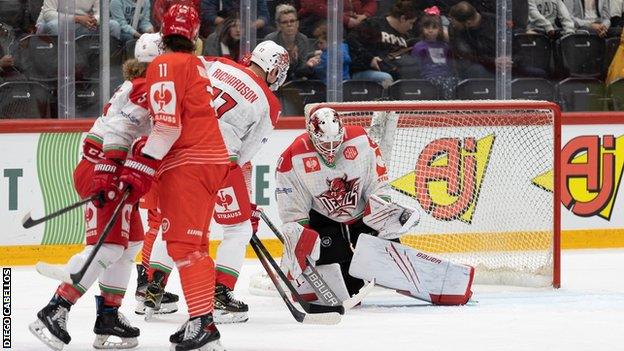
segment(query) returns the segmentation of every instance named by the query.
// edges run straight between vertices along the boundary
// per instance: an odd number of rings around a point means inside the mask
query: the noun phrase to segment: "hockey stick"
[[[130,187],[126,188],[120,201],[116,207],[111,217],[102,231],[99,238],[82,267],[78,272],[70,274],[57,266],[42,262],[37,263],[36,268],[37,272],[50,278],[62,281],[69,284],[78,284],[82,279],[107,237],[113,226],[117,220],[121,212],[130,193]]]
[[[262,243],[254,233],[251,239],[252,248],[255,245],[265,257],[279,277],[284,283],[293,296],[296,302],[298,302],[307,313],[320,313],[335,312],[340,314],[344,314],[344,308],[341,306],[329,306],[309,303],[302,298],[285,275]]]
[[[99,193],[88,198],[83,199],[73,204],[38,219],[32,219],[30,210],[25,216],[22,221],[23,228],[29,228],[59,216],[76,208],[80,207],[88,202],[93,201],[97,199],[101,196]]]
[[[316,296],[326,305],[333,306],[340,305],[342,302],[338,298],[334,292],[324,280],[315,267],[313,262],[309,256],[305,257],[308,266],[304,272],[302,273],[305,279],[315,292]],[[262,209],[258,208],[258,210],[262,219],[281,242],[282,244],[286,243],[283,235],[267,216]]]
[[[306,257],[308,268],[312,271],[308,272],[307,270],[303,272],[304,277],[314,290],[317,296],[327,305],[333,306],[334,305],[327,301],[328,297],[332,300],[338,301],[337,297],[314,266],[309,257]],[[346,300],[342,301],[342,305],[346,311],[352,308],[361,302],[373,289],[375,284],[374,279],[363,286],[358,293]],[[260,216],[267,225],[280,241],[284,244],[284,239],[283,235],[271,221],[261,208],[258,208]]]
[[[298,310],[293,304],[282,287],[275,273],[271,268],[269,262],[274,262],[272,257],[265,256],[266,248],[258,246],[262,244],[254,234],[250,243],[264,268],[277,290],[280,296],[293,316],[298,322],[306,324],[321,324],[330,325],[339,323],[341,319],[341,315],[335,312],[313,313],[309,314]]]

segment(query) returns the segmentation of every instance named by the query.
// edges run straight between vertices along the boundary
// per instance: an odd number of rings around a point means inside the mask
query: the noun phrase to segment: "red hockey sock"
[[[163,286],[166,286],[170,273],[171,272],[167,272],[151,267],[150,266],[147,272],[148,278],[148,282],[152,282],[153,280],[154,272],[159,271],[157,272],[161,272],[164,276],[162,283]]]
[[[76,303],[79,298],[83,295],[83,292],[82,292],[72,285],[66,283],[62,283],[57,289],[56,294],[57,294],[62,297],[73,305],[74,304]]]
[[[212,313],[214,306],[215,272],[214,262],[206,252],[201,251],[197,251],[198,247],[192,244],[177,242],[167,242],[167,248],[170,255],[176,263],[179,271],[182,288],[188,307],[190,318]]]
[[[120,307],[124,296],[124,294],[116,293],[101,291],[101,296],[103,297],[104,301],[104,306],[115,307]]]
[[[142,250],[142,264],[146,270],[149,270],[149,266],[152,249],[154,243],[157,237],[158,228],[153,228],[149,227],[151,228],[145,233],[143,245]]]

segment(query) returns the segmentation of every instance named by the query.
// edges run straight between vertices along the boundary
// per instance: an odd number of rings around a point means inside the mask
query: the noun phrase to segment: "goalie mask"
[[[276,91],[283,84],[286,79],[290,61],[288,52],[281,46],[272,41],[268,40],[258,44],[251,54],[249,58],[250,61],[256,64],[264,71],[268,74],[274,70],[277,70],[277,78],[275,82],[269,83],[269,87],[272,91]]]
[[[341,120],[337,112],[330,108],[320,108],[312,114],[306,124],[306,129],[314,147],[328,165],[333,166],[335,162],[335,156],[339,148],[343,141],[344,135],[344,128]]]

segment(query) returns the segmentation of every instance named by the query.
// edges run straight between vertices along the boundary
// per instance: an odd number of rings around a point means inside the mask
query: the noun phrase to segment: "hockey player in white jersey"
[[[469,298],[474,268],[448,262],[400,244],[398,238],[419,222],[419,212],[412,208],[390,202],[387,170],[379,148],[369,137],[364,129],[358,126],[344,126],[337,112],[330,108],[318,108],[306,123],[306,132],[298,137],[283,153],[277,164],[275,192],[285,240],[285,250],[281,266],[297,284],[302,296],[312,301],[317,299],[314,292],[301,276],[307,265],[306,258],[314,260],[318,269],[337,296],[343,300],[357,293],[364,283],[362,279],[373,280],[378,284],[435,304],[464,304]]]
[[[138,39],[135,49],[135,58],[124,63],[124,82],[104,107],[102,116],[98,118],[84,140],[82,159],[74,171],[74,185],[79,195],[84,198],[98,194],[100,199],[88,204],[85,210],[86,230],[86,248],[71,258],[65,268],[69,274],[79,272],[94,247],[103,229],[121,198],[119,190],[119,177],[124,162],[134,140],[150,132],[151,124],[147,104],[145,77],[147,66],[160,52],[158,34],[145,34]],[[136,205],[126,204],[119,219],[115,224],[81,280],[76,284],[63,283],[59,285],[48,305],[38,312],[36,321],[29,325],[31,332],[52,349],[60,350],[72,340],[67,330],[67,321],[69,310],[98,279],[101,293],[96,298],[97,316],[93,330],[96,335],[93,345],[97,348],[131,348],[138,345],[139,329],[132,326],[119,310],[128,283],[135,257],[143,241],[143,229]],[[122,341],[109,340],[110,336],[115,336]]]
[[[213,88],[215,109],[219,119],[219,127],[229,152],[231,163],[229,175],[225,186],[218,191],[214,217],[223,229],[223,240],[217,250],[214,318],[216,323],[234,323],[248,321],[248,305],[234,298],[233,291],[245,256],[246,246],[253,233],[257,232],[258,216],[254,215],[255,205],[250,202],[250,172],[245,172],[243,166],[249,162],[267,140],[281,113],[279,101],[273,93],[284,83],[289,66],[289,56],[285,49],[271,41],[264,41],[257,46],[241,65],[223,57],[199,57],[205,67]],[[150,269],[157,268],[152,275],[157,277],[166,275],[166,266],[173,263],[167,257],[161,241],[155,240],[150,259],[159,264],[150,264]],[[162,292],[165,285],[152,283],[148,287],[148,292]],[[153,305],[147,299],[145,304],[149,309]],[[157,271],[165,265],[165,271]],[[153,296],[158,299],[158,294],[147,294]]]

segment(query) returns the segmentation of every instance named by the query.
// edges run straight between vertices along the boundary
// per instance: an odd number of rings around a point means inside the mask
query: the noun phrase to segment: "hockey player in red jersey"
[[[214,219],[223,227],[224,237],[217,251],[215,306],[214,320],[218,323],[234,323],[247,321],[248,305],[235,299],[232,291],[236,282],[245,256],[246,246],[252,234],[257,230],[258,218],[252,215],[256,205],[250,203],[250,169],[245,173],[244,167],[262,147],[277,122],[281,111],[279,101],[271,90],[277,90],[285,80],[289,65],[289,56],[285,49],[271,41],[266,41],[257,45],[242,66],[226,58],[210,57],[201,58],[212,84],[215,98],[214,103],[219,120],[219,126],[226,144],[231,162],[229,175],[225,186],[218,191]],[[162,243],[151,236],[145,243],[144,256],[151,255],[150,275],[155,277],[148,287],[148,299],[145,303],[148,310],[153,308],[157,311],[164,307],[157,308],[164,290],[164,284],[173,264],[165,257]]]
[[[313,290],[301,276],[307,267],[307,257],[316,262],[317,268],[342,302],[359,291],[364,279],[403,292],[410,296],[437,304],[463,304],[469,299],[474,268],[441,260],[400,244],[397,239],[418,223],[419,211],[390,201],[387,170],[379,148],[369,137],[363,128],[358,126],[343,126],[339,114],[331,108],[320,108],[312,113],[306,124],[307,132],[297,138],[282,154],[277,167],[275,192],[285,238],[285,251],[281,265],[295,281],[301,294],[311,300],[318,299]]]
[[[124,82],[104,107],[102,116],[97,119],[84,141],[82,159],[74,171],[74,186],[79,195],[84,198],[100,193],[100,199],[88,204],[85,211],[86,227],[86,248],[71,258],[65,269],[70,273],[76,273],[81,269],[120,199],[118,187],[118,180],[125,160],[134,139],[149,133],[150,125],[145,78],[148,63],[160,53],[158,34],[145,34],[139,38],[135,47],[135,58],[124,63]],[[96,337],[94,348],[130,348],[138,345],[139,329],[131,326],[119,310],[128,283],[134,260],[143,239],[143,230],[137,207],[132,204],[126,204],[119,219],[115,224],[79,284],[62,283],[57,289],[50,303],[37,314],[38,319],[29,326],[32,333],[52,349],[61,350],[71,339],[66,327],[69,310],[98,278],[101,292],[100,296],[96,296],[97,314],[94,330]],[[107,340],[111,335],[120,338],[121,342]]]
[[[132,157],[126,163],[119,180],[131,189],[129,201],[138,201],[149,189],[156,176],[157,180],[159,203],[162,219],[161,226],[168,253],[173,260],[179,272],[183,292],[187,303],[189,319],[170,339],[173,348],[178,351],[201,349],[206,350],[220,349],[220,335],[213,321],[215,264],[208,254],[209,226],[217,191],[222,187],[229,171],[229,158],[214,110],[213,90],[202,62],[193,54],[194,44],[199,28],[199,15],[192,6],[175,4],[165,14],[161,31],[165,53],[154,60],[147,69],[146,82],[149,91],[148,104],[154,123],[150,136],[134,148]]]

